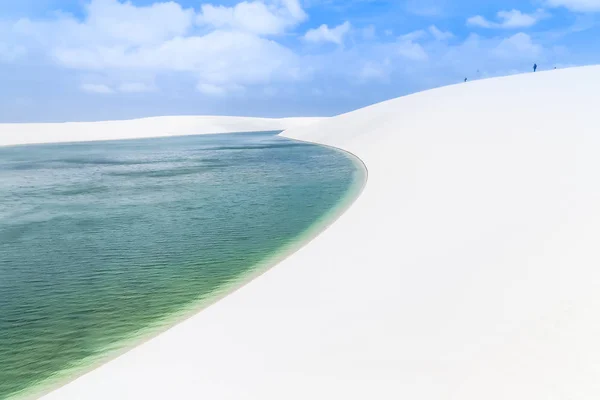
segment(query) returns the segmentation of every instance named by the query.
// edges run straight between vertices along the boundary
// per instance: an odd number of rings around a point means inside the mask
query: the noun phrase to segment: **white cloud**
[[[428,55],[424,49],[420,44],[408,41],[404,41],[399,43],[396,49],[398,54],[406,58],[413,60],[423,61],[428,59]]]
[[[467,39],[457,46],[448,47],[442,56],[436,55],[439,65],[449,69],[452,69],[471,80],[480,77],[504,75],[520,71],[528,71],[534,62],[541,63],[553,55],[555,50],[545,48],[540,44],[535,42],[530,35],[520,32],[506,37],[484,38],[472,33]]]
[[[282,44],[290,42],[288,34],[307,16],[297,1],[269,0],[238,3],[232,7],[204,6],[198,13],[174,3],[157,3],[151,6],[139,7],[113,0],[92,0],[82,19],[67,15],[54,16],[48,20],[22,20],[11,25],[12,32],[2,36],[2,42],[20,46],[41,60],[69,70],[62,73],[73,76],[82,91],[94,93],[133,93],[160,90],[159,82],[185,83],[184,88],[195,89],[204,96],[235,96],[245,93],[264,97],[283,96],[285,86],[294,88],[294,82],[311,80],[312,84],[303,84],[298,93],[310,94],[314,85],[320,85],[329,94],[337,96],[340,84],[358,81],[379,81],[414,90],[459,80],[514,71],[535,61],[542,65],[551,55],[551,47],[545,48],[524,33],[487,38],[473,35],[464,40],[433,25],[395,38],[392,31],[379,30],[377,36],[373,27],[353,28],[348,22],[332,27],[325,25],[306,33],[305,40],[316,42],[330,42],[341,46],[332,51],[307,45],[300,54]],[[498,24],[519,20],[506,13]],[[111,27],[108,14],[118,23]],[[260,17],[267,22],[254,25]],[[127,30],[137,30],[134,35],[128,35]],[[256,16],[256,20],[250,21],[248,16]],[[0,53],[7,52],[0,44]]]
[[[454,37],[454,36],[451,32],[447,31],[442,31],[438,29],[435,25],[431,25],[428,29],[431,35],[437,40],[441,41],[448,40]]]
[[[56,19],[45,21],[32,21],[28,19],[22,19],[15,24],[16,32],[26,35],[44,45],[50,45],[54,43],[62,43],[72,46],[76,45],[85,46],[134,46],[151,44],[184,35],[193,27],[194,11],[190,9],[183,9],[179,4],[172,2],[156,3],[150,6],[135,6],[128,2],[122,3],[116,0],[92,0],[85,8],[86,18],[82,22],[69,15],[59,15]]]
[[[95,84],[85,83],[87,84],[83,84],[79,87],[84,91],[89,93],[102,94],[110,94],[114,93],[114,90],[108,86],[103,84]]]
[[[78,47],[57,47],[54,51],[55,58],[63,65],[74,69],[95,70],[118,69],[192,72],[220,82],[228,76],[235,76],[243,80],[246,75],[249,82],[256,80],[257,68],[262,70],[261,75],[268,75],[284,64],[293,62],[294,55],[291,51],[275,42],[242,32],[217,30],[202,36],[179,37],[150,46],[142,46],[135,48],[128,48],[124,46],[82,48]]]
[[[329,28],[326,24],[322,25],[318,28],[307,31],[304,37],[305,40],[312,42],[329,42],[334,43],[339,45],[343,44],[344,38],[350,31],[351,27],[350,23],[347,21],[342,24],[334,28]]]
[[[119,85],[118,90],[124,93],[141,93],[154,91],[155,89],[154,87],[145,83],[137,82],[127,82]]]
[[[471,17],[466,21],[468,25],[484,28],[494,28],[509,29],[530,27],[534,25],[542,19],[543,19],[549,16],[544,10],[540,9],[531,14],[527,14],[515,9],[508,11],[499,11],[497,15],[499,22],[488,21],[485,17],[479,15]]]
[[[414,41],[423,39],[427,36],[427,32],[423,30],[417,30],[400,36],[399,38],[400,40],[409,41]]]
[[[351,78],[358,81],[400,82],[411,85],[411,91],[461,81],[466,77],[470,80],[486,77],[528,71],[535,61],[540,65],[554,65],[558,52],[553,47],[545,48],[530,36],[522,32],[512,35],[486,38],[472,33],[466,40],[440,41],[430,32],[422,33],[418,31],[400,37],[393,43],[365,44],[355,50],[357,58],[353,61],[347,58],[340,59],[330,63],[332,74],[341,75],[351,65],[358,65]]]
[[[542,47],[534,43],[529,35],[522,32],[520,32],[501,41],[493,51],[494,54],[501,57],[515,58],[521,56],[532,57],[536,57],[540,55],[542,51]]]
[[[250,2],[243,1],[232,7],[218,6],[207,4],[201,6],[201,11],[197,18],[197,22],[202,25],[209,25],[217,29],[224,28],[230,28],[249,32],[260,35],[275,35],[284,33],[286,30],[305,20],[307,16],[300,6],[298,0],[292,0],[276,1],[268,3],[259,0]]]
[[[192,27],[194,12],[190,9],[183,9],[178,3],[170,2],[155,3],[149,6],[137,7],[128,2],[122,3],[116,0],[93,0],[88,7],[88,18],[84,26],[89,28],[95,35],[99,33],[109,39],[113,39],[119,43],[130,42],[136,44],[154,43],[158,41],[167,39],[185,34]]]
[[[496,24],[492,22],[487,20],[487,19],[480,15],[479,15],[468,18],[467,23],[468,25],[486,28],[490,28],[495,27]]]
[[[579,12],[600,12],[600,0],[547,0],[546,4],[550,7],[564,7],[572,11]]]
[[[427,33],[423,30],[417,30],[399,37],[397,42],[395,46],[396,53],[405,58],[416,61],[423,61],[428,59],[428,56],[425,50],[421,44],[416,42],[427,37]]]
[[[83,72],[98,72],[110,78],[112,90],[127,92],[147,91],[155,89],[130,78],[137,73],[143,73],[147,80],[152,80],[156,74],[176,72],[189,75],[203,84],[223,88],[301,79],[297,56],[289,49],[261,35],[279,32],[306,17],[297,0],[275,0],[268,2],[240,3],[231,10],[261,4],[269,12],[279,18],[279,25],[266,25],[260,29],[244,18],[228,20],[226,29],[213,29],[200,35],[194,25],[197,16],[192,9],[184,9],[175,2],[156,3],[150,6],[140,7],[114,0],[92,0],[86,8],[87,13],[82,21],[68,15],[62,15],[53,20],[34,21],[25,19],[14,23],[13,30],[16,37],[50,56],[53,62],[61,66]]]

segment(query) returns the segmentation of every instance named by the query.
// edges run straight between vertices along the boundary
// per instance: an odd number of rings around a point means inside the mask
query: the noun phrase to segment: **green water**
[[[147,337],[238,284],[275,256],[292,248],[320,220],[327,216],[356,185],[362,172],[347,155],[328,148],[290,141],[270,133],[254,133],[89,143],[24,146],[0,148],[0,399],[73,377],[112,352],[124,350],[135,339]]]

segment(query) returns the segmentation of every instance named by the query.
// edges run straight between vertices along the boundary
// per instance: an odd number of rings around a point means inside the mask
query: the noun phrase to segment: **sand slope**
[[[323,118],[284,118],[280,119],[216,116],[176,116],[172,117],[156,117],[131,120],[94,122],[43,123],[21,124],[0,124],[0,146],[6,145],[42,143],[127,139],[152,137],[220,133],[259,131],[276,131],[294,127],[303,126],[320,120]]]
[[[310,126],[286,131],[287,136],[341,147],[358,155],[370,169],[367,187],[352,208],[316,240],[260,278],[201,313],[121,357],[49,395],[48,399],[166,398],[191,399],[471,399],[600,399],[600,142],[598,104],[600,100],[600,67],[590,67],[480,81],[429,91],[383,103]]]

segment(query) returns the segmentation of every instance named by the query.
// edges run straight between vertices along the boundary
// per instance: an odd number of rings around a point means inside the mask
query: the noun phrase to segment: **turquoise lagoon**
[[[356,196],[364,181],[364,171],[358,161],[346,153],[325,147],[292,141],[268,132],[221,135],[209,135],[121,141],[0,147],[0,398],[35,394],[49,387],[64,382],[165,329],[238,287],[293,251],[335,217]]]

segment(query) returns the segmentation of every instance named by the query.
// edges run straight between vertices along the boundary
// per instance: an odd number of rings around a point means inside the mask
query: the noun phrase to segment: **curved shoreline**
[[[600,363],[600,294],[600,254],[596,248],[600,235],[600,137],[597,132],[597,106],[600,95],[600,66],[490,79],[446,87],[391,100],[301,128],[286,130],[285,136],[344,149],[357,155],[369,167],[369,182],[352,207],[309,244],[249,284],[149,342],[48,396],[49,399],[159,398],[260,399],[334,399],[495,400],[569,397],[578,400],[600,397],[597,367]]]
[[[355,167],[354,176],[352,182],[347,191],[334,207],[329,210],[297,237],[291,239],[290,243],[265,258],[232,281],[203,296],[203,298],[162,319],[155,321],[152,325],[139,330],[136,334],[103,351],[99,351],[99,355],[82,360],[70,368],[58,372],[54,375],[23,391],[12,395],[9,399],[33,399],[43,397],[114,360],[141,345],[148,342],[179,324],[193,317],[261,276],[311,242],[348,210],[364,190],[368,177],[368,172],[362,160],[347,151],[330,146],[315,144],[312,145],[324,147],[342,154],[349,159]],[[297,142],[310,143],[304,141]]]
[[[0,123],[0,147],[33,144],[72,143],[96,141],[124,140],[207,134],[216,134],[240,132],[279,131],[293,127],[306,126],[324,119],[313,117],[267,118],[220,116],[164,116],[128,120],[85,122],[44,123]]]

